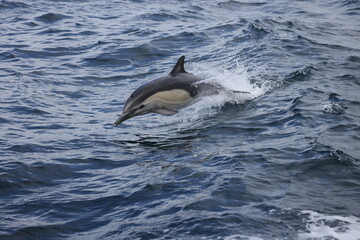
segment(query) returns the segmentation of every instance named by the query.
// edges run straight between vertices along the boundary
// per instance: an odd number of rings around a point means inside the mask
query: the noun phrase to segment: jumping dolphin
[[[125,104],[122,115],[118,118],[114,124],[116,126],[126,120],[136,116],[152,113],[156,113],[169,116],[178,113],[179,110],[196,102],[201,96],[208,95],[218,94],[220,91],[226,89],[221,86],[216,84],[202,82],[204,79],[189,73],[185,71],[184,64],[185,56],[181,56],[170,73],[166,76],[158,78],[143,85],[134,91],[128,99]],[[249,92],[235,91],[231,91],[238,93],[247,93]]]

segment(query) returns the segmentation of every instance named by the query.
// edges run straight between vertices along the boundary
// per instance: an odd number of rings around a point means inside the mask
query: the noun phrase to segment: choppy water
[[[82,1],[62,0],[52,1],[0,1],[0,239],[215,239],[238,240],[283,239],[325,239],[358,240],[360,235],[360,2],[355,0],[305,1],[204,1]],[[251,97],[222,95],[207,98],[171,117],[148,115],[131,119],[118,127],[113,126],[128,96],[140,85],[169,72],[180,55],[187,56],[186,68],[190,72],[231,88],[252,92]]]

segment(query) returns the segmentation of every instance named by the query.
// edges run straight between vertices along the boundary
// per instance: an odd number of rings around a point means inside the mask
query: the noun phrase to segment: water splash
[[[256,75],[256,73],[250,73],[246,67],[237,61],[236,62],[236,67],[228,68],[224,63],[214,67],[213,63],[190,64],[189,68],[191,72],[206,79],[205,82],[215,83],[223,86],[228,91],[222,91],[220,94],[204,97],[199,101],[192,105],[184,109],[167,121],[168,124],[178,123],[178,128],[181,129],[186,128],[197,123],[201,123],[202,121],[220,113],[223,107],[227,104],[243,104],[248,101],[251,101],[260,96],[273,89],[275,87],[270,82],[264,81],[260,85],[252,81]],[[247,93],[238,93],[237,91],[249,92]]]
[[[345,216],[327,215],[319,213],[314,211],[307,210],[301,212],[307,215],[306,224],[306,232],[298,234],[300,239],[328,239],[351,240],[359,240],[360,232],[360,219],[354,216]]]

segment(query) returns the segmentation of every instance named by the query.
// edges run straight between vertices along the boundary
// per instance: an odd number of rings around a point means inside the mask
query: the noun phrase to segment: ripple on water
[[[131,64],[131,61],[124,59],[118,58],[115,54],[111,54],[105,53],[107,54],[101,54],[95,57],[82,59],[86,63],[85,66],[98,66],[115,67],[119,67],[126,66]]]
[[[110,52],[99,54],[98,56],[82,59],[86,66],[92,66],[103,65],[107,67],[122,66],[127,66],[131,64],[131,66],[136,65],[136,66],[141,65],[148,64],[156,58],[161,58],[167,55],[170,50],[162,48],[157,47],[152,44],[142,44],[137,46],[131,47],[123,47],[115,49],[113,52],[109,53]]]
[[[152,46],[156,47],[158,49],[164,49],[164,47],[172,49],[179,45],[185,45],[186,42],[190,41],[194,44],[189,48],[196,48],[203,44],[204,41],[208,41],[210,40],[206,34],[201,32],[197,33],[193,32],[186,32],[186,31],[174,35],[156,38],[150,42]]]
[[[0,117],[0,123],[8,123],[11,121],[5,118]]]
[[[73,178],[74,175],[85,177],[86,173],[81,173],[81,169],[78,165],[71,168],[61,163],[54,163],[46,162],[48,163],[37,162],[30,165],[23,163],[19,162],[17,163],[12,163],[7,172],[0,175],[0,183],[2,187],[3,191],[1,195],[5,196],[11,192],[13,192],[19,189],[23,189],[23,191],[27,191],[31,192],[31,189],[35,189],[39,187],[39,186],[44,187],[57,186],[57,180],[63,180],[67,178]]]
[[[231,10],[242,10],[246,7],[258,7],[268,4],[265,2],[260,1],[258,2],[244,2],[231,0],[229,1],[223,1],[218,3],[218,5],[219,7]]]
[[[14,105],[6,108],[7,110],[15,113],[21,115],[41,115],[39,116],[46,115],[51,115],[51,113],[42,109],[38,108],[36,108],[29,106],[18,106]]]
[[[0,9],[6,9],[23,8],[28,8],[31,6],[27,4],[20,1],[10,1],[4,0],[2,1],[1,1],[0,5]]]
[[[11,151],[23,153],[29,152],[27,153],[36,152],[40,152],[47,153],[56,151],[61,149],[51,146],[47,145],[35,144],[19,144],[11,146],[6,150]]]
[[[169,21],[173,20],[177,20],[178,19],[175,14],[170,14],[163,12],[161,13],[147,13],[139,15],[134,19],[138,19],[141,20],[145,19],[157,22]]]
[[[2,51],[4,52],[0,52],[0,60],[4,61],[13,60],[17,57],[16,56],[12,51]]]

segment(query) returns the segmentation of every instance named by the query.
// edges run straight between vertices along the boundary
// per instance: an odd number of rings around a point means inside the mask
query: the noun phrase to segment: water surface
[[[360,96],[360,3],[352,0],[310,1],[166,1],[38,1],[0,1],[0,239],[216,239],[239,240],[278,239],[325,239],[360,240]],[[118,127],[113,126],[127,98],[140,85],[168,73],[181,55],[186,55],[186,71],[233,89],[252,92],[250,96],[224,94],[206,98],[170,117],[152,114],[128,120]]]

